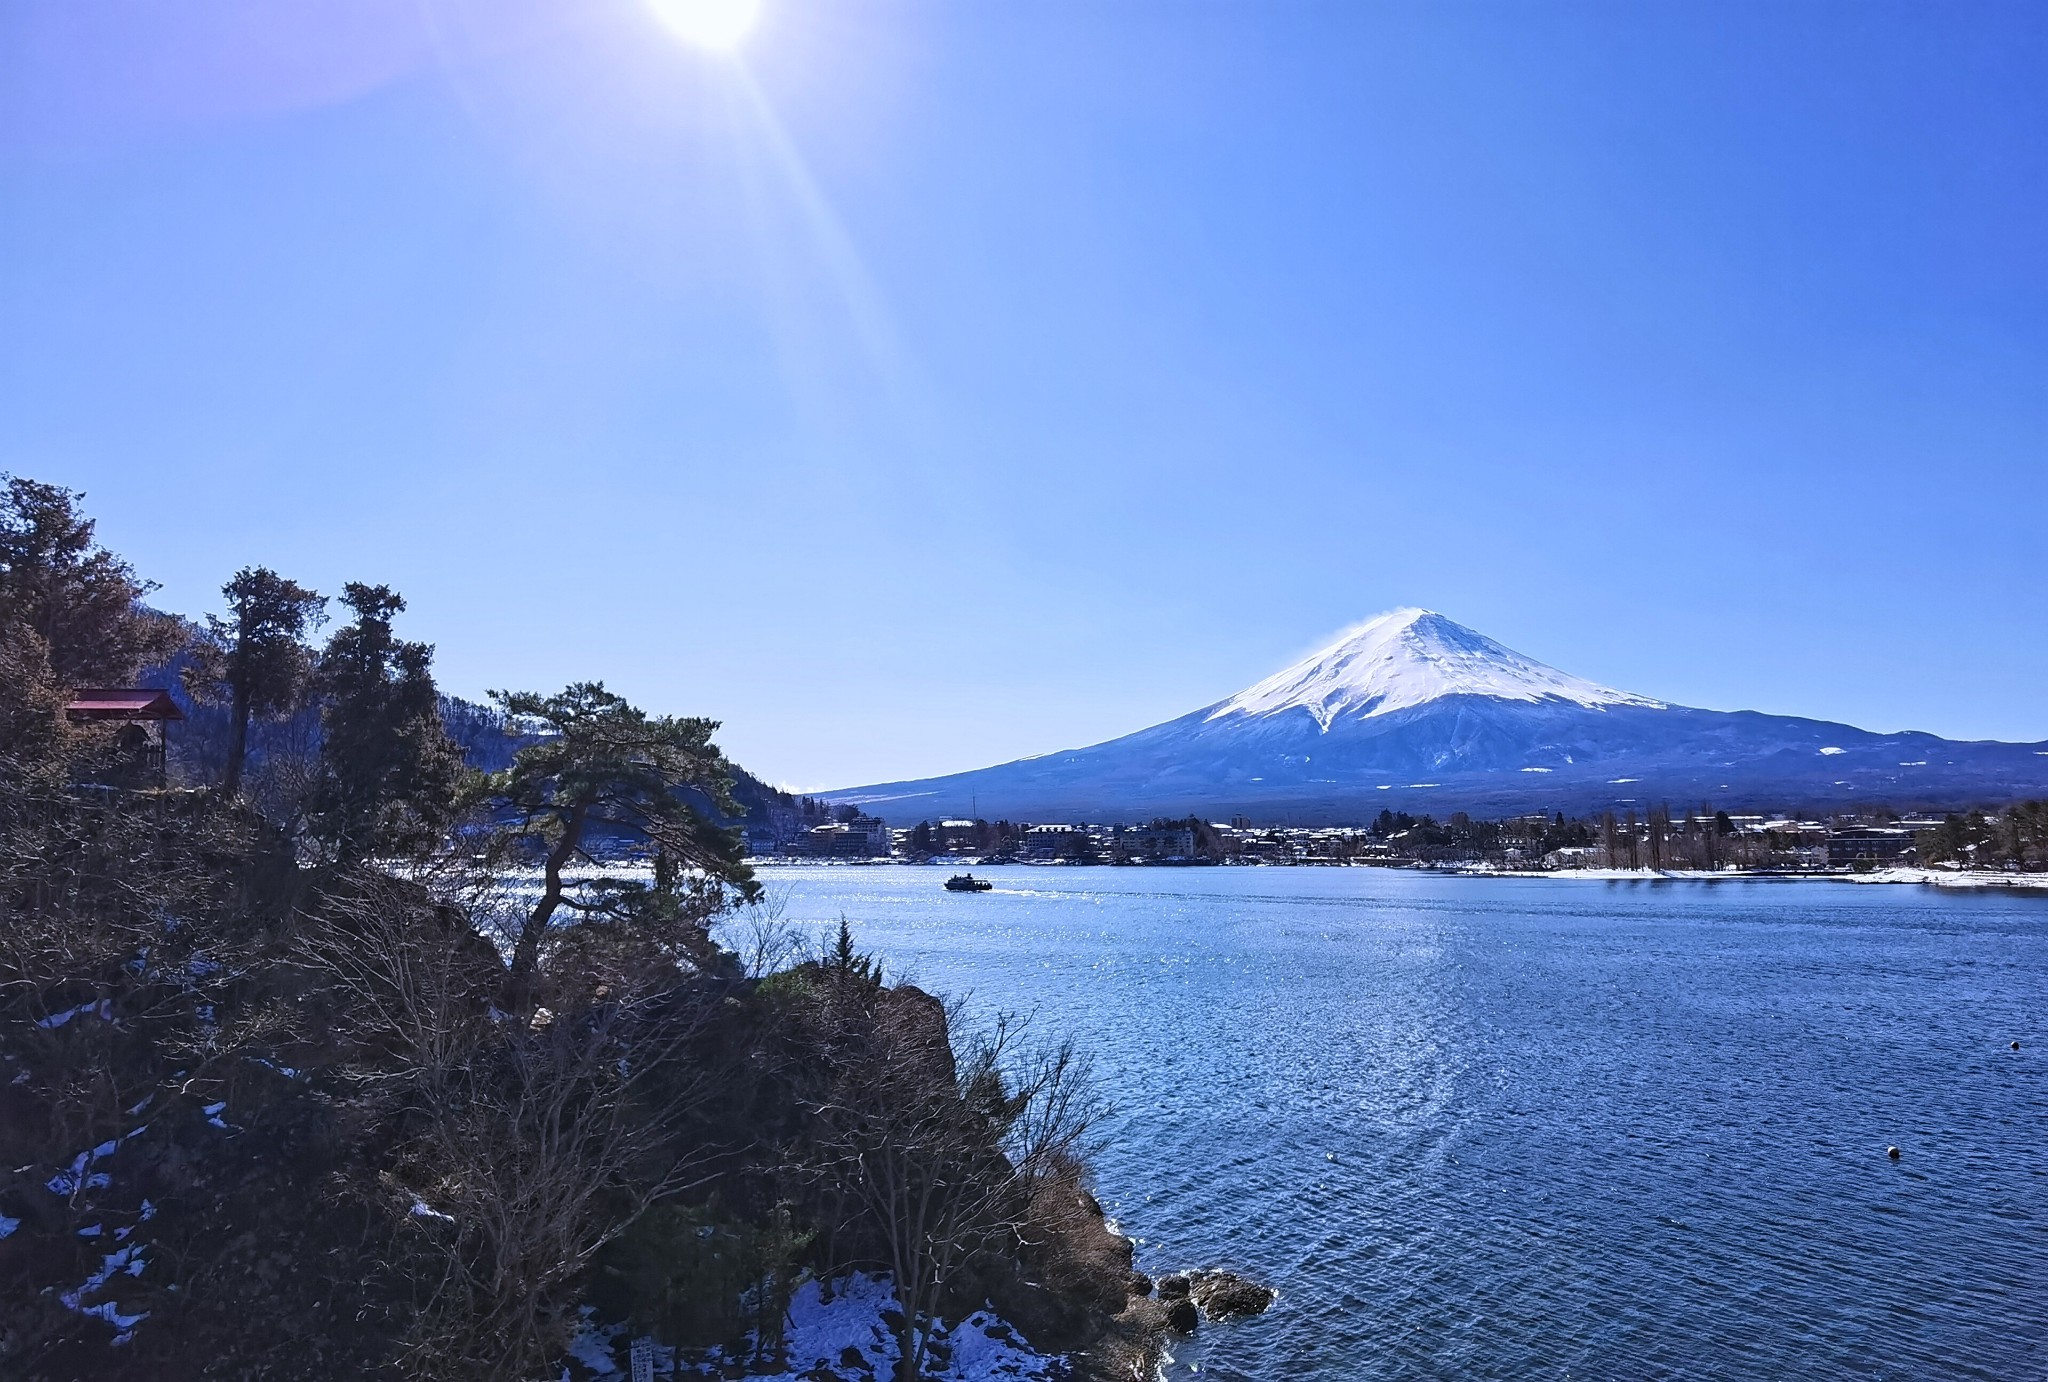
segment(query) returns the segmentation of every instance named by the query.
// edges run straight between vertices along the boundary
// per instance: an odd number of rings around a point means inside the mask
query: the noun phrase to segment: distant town
[[[1881,809],[1817,818],[1785,814],[1732,813],[1703,806],[1680,813],[1666,807],[1578,818],[1543,812],[1482,821],[1460,811],[1439,819],[1385,810],[1367,826],[1303,827],[1257,823],[1242,815],[1220,822],[1193,816],[1137,823],[1024,823],[945,817],[898,826],[853,806],[790,796],[746,823],[748,853],[757,860],[860,862],[1191,866],[1206,865],[1460,867],[1525,871],[1610,870],[1811,874],[1921,867],[2021,872],[2048,869],[2048,803],[2030,802],[1999,812],[1903,815]]]

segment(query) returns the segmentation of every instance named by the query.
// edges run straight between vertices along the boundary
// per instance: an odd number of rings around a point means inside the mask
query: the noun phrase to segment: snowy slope
[[[888,1278],[858,1272],[828,1284],[814,1279],[800,1286],[790,1303],[783,1340],[786,1368],[758,1371],[753,1349],[688,1354],[657,1346],[652,1351],[653,1374],[677,1381],[745,1376],[756,1382],[883,1382],[894,1375],[900,1350],[885,1320],[896,1307]],[[952,1327],[940,1326],[930,1340],[925,1376],[932,1382],[1060,1382],[1075,1375],[1073,1366],[1065,1357],[1040,1355],[1004,1321],[983,1309]],[[625,1325],[600,1325],[586,1316],[586,1323],[571,1343],[570,1355],[577,1367],[563,1375],[574,1382],[627,1376],[631,1345]]]
[[[1351,629],[1330,646],[1209,709],[1208,721],[1235,716],[1272,716],[1299,707],[1326,729],[1339,718],[1384,715],[1450,696],[1465,695],[1524,702],[1558,701],[1591,708],[1620,705],[1663,709],[1661,702],[1609,688],[1539,663],[1435,612],[1411,607],[1386,613]]]

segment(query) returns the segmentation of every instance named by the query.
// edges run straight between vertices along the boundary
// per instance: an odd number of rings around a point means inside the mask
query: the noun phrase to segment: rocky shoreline
[[[1153,1382],[1161,1373],[1172,1339],[1193,1336],[1203,1323],[1226,1324],[1263,1314],[1277,1299],[1278,1291],[1235,1272],[1215,1268],[1179,1271],[1153,1279],[1135,1267],[1135,1242],[1118,1231],[1092,1196],[1087,1196],[1084,1207],[1098,1220],[1110,1247],[1124,1261],[1126,1297],[1122,1309],[1113,1316],[1100,1337],[1075,1357],[1085,1382]]]

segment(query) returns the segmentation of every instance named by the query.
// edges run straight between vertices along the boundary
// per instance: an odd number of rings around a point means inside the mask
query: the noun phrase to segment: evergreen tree
[[[826,958],[824,964],[826,969],[846,980],[872,987],[881,984],[882,972],[880,963],[871,956],[858,951],[854,944],[848,919],[841,915],[832,950]]]
[[[65,724],[61,708],[80,686],[129,684],[141,665],[165,656],[176,641],[178,622],[147,610],[139,602],[151,587],[135,578],[129,565],[93,543],[93,523],[79,513],[76,492],[18,477],[0,475],[0,753],[10,770],[60,775],[84,737]]]
[[[378,851],[416,852],[430,848],[450,824],[464,769],[460,752],[444,729],[431,670],[432,647],[395,638],[390,621],[406,604],[387,587],[350,582],[341,599],[357,617],[335,631],[321,657],[315,681],[322,703],[321,778],[313,796],[314,830],[339,860],[354,861]]]
[[[519,1000],[538,966],[542,942],[559,910],[680,928],[691,933],[671,938],[686,950],[702,942],[700,919],[690,917],[678,890],[684,869],[696,869],[714,886],[731,886],[750,898],[759,890],[742,858],[740,832],[719,828],[679,795],[688,788],[707,794],[722,810],[737,813],[729,795],[733,768],[710,740],[718,725],[709,719],[650,716],[597,683],[578,683],[553,696],[496,691],[493,696],[511,721],[534,729],[539,741],[519,752],[511,767],[486,779],[482,790],[513,818],[506,837],[514,845],[543,852],[543,890],[514,939],[511,971]],[[564,873],[577,862],[599,863],[590,850],[594,827],[623,828],[643,838],[655,858],[655,889],[607,879],[595,880],[572,897]]]
[[[154,587],[137,579],[129,565],[94,542],[94,523],[79,512],[81,493],[15,476],[0,476],[0,626],[12,642],[36,648],[49,676],[64,687],[125,684],[143,664],[167,655],[176,639],[176,622],[145,609],[139,602]]]
[[[325,598],[268,568],[244,568],[222,588],[230,611],[228,619],[208,616],[206,635],[186,676],[188,690],[201,699],[229,704],[231,738],[222,787],[227,796],[238,794],[247,757],[250,720],[287,712],[298,706],[311,680],[313,657],[305,642],[306,634],[321,621]]]

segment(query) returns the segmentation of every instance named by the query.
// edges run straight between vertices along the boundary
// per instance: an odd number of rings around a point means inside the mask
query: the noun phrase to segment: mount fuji
[[[822,794],[888,816],[958,815],[974,806],[988,818],[1113,821],[1193,813],[1312,823],[1359,822],[1388,807],[1409,812],[1587,810],[1652,802],[1812,809],[1881,803],[1900,808],[1987,803],[2048,794],[2048,743],[1962,742],[1916,732],[1879,734],[1824,720],[1685,707],[1606,687],[1547,666],[1432,611],[1402,608],[1355,627],[1327,648],[1226,699],[1159,725],[1101,743],[937,778],[870,785]]]

